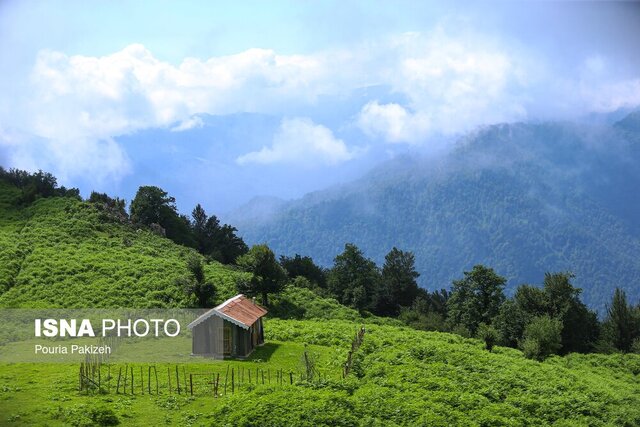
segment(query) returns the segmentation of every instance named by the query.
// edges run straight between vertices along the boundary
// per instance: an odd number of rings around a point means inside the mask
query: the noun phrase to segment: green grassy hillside
[[[448,334],[423,332],[395,326],[368,325],[363,344],[356,354],[353,370],[346,379],[341,379],[341,368],[357,323],[344,321],[315,320],[272,320],[266,322],[267,344],[246,361],[184,364],[187,373],[216,372],[224,376],[227,367],[270,370],[270,380],[259,384],[243,382],[237,385],[234,393],[216,398],[199,383],[194,397],[167,393],[167,365],[157,365],[160,376],[160,395],[142,395],[137,389],[134,395],[110,394],[84,396],[77,391],[77,366],[59,365],[0,365],[0,425],[94,425],[88,415],[99,408],[111,409],[123,425],[309,426],[451,426],[636,426],[640,424],[640,355],[573,355],[551,358],[542,363],[525,359],[518,350],[497,347],[492,354],[484,350],[479,341]],[[313,382],[300,381],[296,372],[294,384],[279,385],[273,376],[276,369],[297,372],[301,369],[301,354],[305,349],[316,356],[321,379]]]
[[[225,375],[229,368],[243,372],[242,381],[236,374],[233,392],[214,398],[210,385],[199,375],[195,394],[169,392],[167,369],[171,372],[175,365],[158,364],[159,393],[115,394],[115,373],[123,365],[101,366],[103,381],[112,373],[109,389],[98,395],[78,392],[78,365],[63,364],[0,364],[0,425],[108,425],[109,420],[128,426],[169,425],[279,426],[435,426],[458,425],[481,426],[536,426],[541,425],[640,426],[640,355],[570,355],[539,362],[525,359],[519,350],[499,347],[488,353],[480,341],[449,334],[417,331],[403,326],[396,320],[363,317],[332,299],[321,298],[308,289],[290,288],[273,298],[270,316],[265,323],[266,344],[245,361],[197,361],[181,364],[185,374]],[[187,274],[186,260],[197,253],[149,232],[105,220],[94,206],[71,198],[40,199],[26,208],[15,205],[19,192],[12,187],[0,184],[0,307],[141,307],[186,306],[187,299],[175,280]],[[218,301],[235,293],[235,282],[242,273],[219,263],[206,264],[206,277],[216,284]],[[366,328],[363,344],[354,354],[351,373],[343,379],[342,371],[355,331],[364,324]],[[316,374],[310,382],[301,379],[304,351],[316,361]],[[245,372],[267,372],[265,383],[247,380]],[[284,384],[274,378],[279,369],[286,374]],[[135,373],[148,369],[147,365],[134,366]]]
[[[200,256],[195,252],[145,230],[137,230],[125,225],[100,221],[100,211],[90,204],[71,198],[56,197],[38,200],[30,206],[20,209],[12,205],[12,198],[19,194],[15,188],[1,183],[0,214],[0,291],[0,307],[173,307],[183,307],[187,302],[186,295],[176,284],[176,280],[187,275],[186,259],[191,256]],[[207,279],[213,282],[220,291],[219,299],[233,292],[236,279],[241,273],[216,263],[206,265]]]

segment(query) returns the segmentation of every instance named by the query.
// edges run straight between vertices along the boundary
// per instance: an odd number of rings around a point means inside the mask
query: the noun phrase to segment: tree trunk
[[[262,305],[265,307],[269,306],[268,305],[268,293],[266,292],[262,292]]]

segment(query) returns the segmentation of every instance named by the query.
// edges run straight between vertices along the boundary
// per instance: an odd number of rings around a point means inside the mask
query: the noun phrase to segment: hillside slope
[[[572,271],[577,275],[575,283],[584,289],[584,301],[601,311],[616,286],[622,287],[634,302],[640,298],[640,222],[640,199],[636,196],[640,183],[640,138],[634,127],[634,115],[611,127],[592,127],[560,123],[495,125],[465,137],[450,154],[440,158],[414,156],[397,158],[382,165],[357,182],[309,195],[285,205],[267,220],[234,222],[248,243],[266,242],[278,253],[308,255],[327,266],[348,242],[354,242],[379,264],[393,246],[415,252],[421,285],[433,289],[450,286],[450,282],[477,263],[490,265],[508,278],[510,287],[523,283],[540,283],[546,271]]]
[[[559,426],[634,426],[640,425],[640,355],[570,355],[539,362],[525,359],[519,350],[497,347],[489,354],[479,341],[445,333],[425,332],[399,327],[367,324],[363,344],[355,354],[353,369],[346,379],[341,378],[342,365],[358,323],[335,320],[312,321],[270,320],[265,323],[266,344],[248,360],[200,364],[194,362],[183,366],[187,373],[218,373],[223,379],[229,366],[253,371],[270,369],[272,374],[279,369],[295,373],[293,383],[278,384],[274,377],[262,384],[255,381],[239,383],[232,394],[229,390],[215,398],[202,382],[197,383],[195,396],[167,392],[167,375],[160,375],[159,393],[111,393],[88,395],[77,391],[77,365],[0,364],[0,425],[97,425],[89,418],[96,410],[111,411],[126,426],[166,425],[267,426]],[[311,381],[300,380],[303,350],[309,352],[322,376]],[[160,363],[157,368],[159,374],[178,368]],[[112,372],[122,367],[113,363]]]
[[[65,197],[39,199],[28,207],[21,207],[15,203],[20,192],[15,188],[0,181],[0,297],[0,307],[184,307],[187,303],[186,295],[176,283],[177,279],[187,276],[187,257],[199,255],[192,250],[175,244],[169,240],[145,230],[136,230],[129,226],[103,220],[100,211],[88,203]],[[223,297],[234,291],[236,278],[241,273],[216,263],[206,265],[207,279],[213,282],[220,291],[218,296]]]

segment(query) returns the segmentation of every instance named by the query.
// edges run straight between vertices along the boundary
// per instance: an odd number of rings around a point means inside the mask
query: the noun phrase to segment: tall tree
[[[141,186],[138,190],[130,206],[130,213],[131,219],[134,223],[138,223],[146,225],[150,225],[154,223],[165,226],[162,223],[170,214],[177,215],[175,203],[175,198],[169,196],[167,192],[156,186]]]
[[[176,208],[174,197],[169,196],[167,192],[158,187],[152,186],[142,186],[138,190],[130,206],[130,215],[132,222],[147,225],[158,224],[164,229],[167,237],[179,244],[191,247],[196,247],[196,243],[192,233],[189,220],[186,216],[178,214]]]
[[[234,263],[239,256],[247,253],[248,248],[242,239],[236,235],[237,229],[227,224],[221,226],[218,218],[214,215],[209,217],[199,203],[192,212],[192,218],[191,225],[197,246],[199,252],[225,264],[229,264]]]
[[[250,295],[261,295],[263,305],[268,307],[268,295],[271,293],[277,293],[281,291],[284,285],[286,278],[286,273],[277,261],[274,254],[266,244],[252,246],[248,252],[237,259],[237,264],[246,271],[252,274],[251,279],[247,282],[238,283],[239,290]]]
[[[413,253],[409,252],[405,252],[393,247],[391,251],[385,256],[385,262],[382,269],[380,292],[380,296],[378,302],[378,314],[397,316],[401,307],[410,307],[420,292],[416,280],[419,274],[415,269],[415,259]]]
[[[552,318],[559,320],[562,325],[562,353],[577,352],[588,352],[592,350],[599,335],[599,325],[596,314],[588,309],[580,299],[581,289],[572,286],[571,279],[575,276],[568,272],[546,273],[544,281],[544,291],[547,303],[547,314]]]
[[[453,288],[451,296],[448,301],[448,310],[450,322],[455,326],[463,326],[474,336],[480,323],[491,324],[498,313],[501,306],[505,299],[503,291],[506,282],[505,278],[496,274],[494,270],[481,265],[475,265],[471,271],[464,273],[464,279],[453,281]]]
[[[207,242],[206,227],[208,217],[205,211],[201,205],[197,204],[193,210],[191,215],[192,219],[192,226],[194,234],[195,239],[197,243],[197,248],[200,253],[205,253],[205,247]]]
[[[348,243],[345,246],[345,250],[334,259],[334,266],[330,271],[328,277],[328,289],[342,304],[350,306],[360,310],[372,310],[375,306],[377,295],[380,274],[377,267],[373,261],[364,257],[363,253],[354,244]]]
[[[214,285],[210,282],[206,281],[204,267],[200,258],[200,257],[193,256],[187,260],[187,268],[189,273],[189,277],[180,279],[178,284],[182,285],[184,292],[195,300],[195,304],[201,308],[206,308],[212,305],[215,295],[216,290]]]
[[[519,286],[513,298],[504,303],[496,320],[496,327],[499,331],[501,344],[514,346],[522,342],[526,327],[535,319],[545,316],[560,322],[561,328],[561,348],[563,353],[574,352],[588,352],[592,350],[597,340],[599,333],[599,324],[595,313],[591,311],[581,302],[579,297],[581,290],[571,285],[572,273],[560,272],[562,273],[546,273],[543,288],[526,285]]]
[[[326,274],[325,270],[314,263],[312,258],[308,256],[302,256],[297,254],[293,257],[281,256],[279,262],[287,272],[289,278],[292,279],[299,277],[304,277],[321,288],[326,288]]]
[[[607,338],[615,348],[623,352],[629,352],[636,338],[640,337],[640,324],[633,307],[628,304],[625,292],[617,287],[611,301],[607,308],[607,316],[604,323]]]

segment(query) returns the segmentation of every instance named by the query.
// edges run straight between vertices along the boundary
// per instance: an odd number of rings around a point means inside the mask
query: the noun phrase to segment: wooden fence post
[[[127,395],[126,394],[127,392],[127,388],[128,370],[128,365],[125,365],[125,372],[123,388],[123,394]]]
[[[154,370],[156,386],[156,395],[160,394],[159,393],[159,390],[158,379],[156,366],[154,364]]]
[[[175,368],[176,374],[176,381],[178,394],[181,394],[180,382],[179,377],[179,371],[178,366],[177,364]]]
[[[224,394],[226,397],[226,393],[227,387],[228,377],[230,365],[227,365],[227,368],[225,376],[224,389]]]
[[[121,368],[120,366],[119,370],[117,384],[116,394],[119,394],[119,389],[121,377],[122,366]]]

